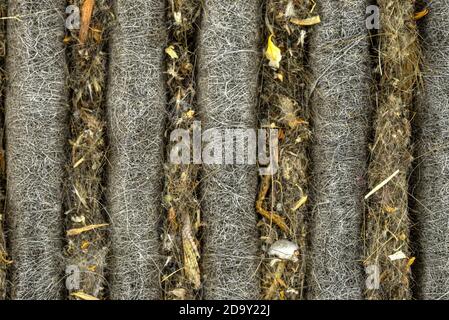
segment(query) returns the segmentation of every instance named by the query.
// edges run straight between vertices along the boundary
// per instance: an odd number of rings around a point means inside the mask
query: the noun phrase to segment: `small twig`
[[[0,17],[0,20],[13,20],[22,21],[19,17],[21,16],[13,16],[11,17]]]
[[[367,199],[376,192],[384,186],[400,172],[400,170],[398,169],[391,175],[380,183],[375,187],[366,195],[365,196],[365,200]]]
[[[83,227],[79,228],[71,229],[67,231],[67,236],[73,236],[78,235],[84,232],[90,231],[99,228],[104,227],[110,225],[108,224],[97,224],[95,225],[90,225]]]
[[[263,177],[258,197],[256,204],[256,208],[257,212],[267,219],[274,222],[281,230],[287,234],[289,234],[290,230],[282,217],[272,211],[268,211],[263,208],[263,201],[264,201],[269,188],[269,183],[271,176],[267,176],[269,175]]]
[[[312,26],[321,23],[321,20],[319,15],[308,18],[304,19],[302,19],[294,18],[290,19],[290,22],[296,25],[301,26]]]
[[[93,10],[95,4],[95,0],[85,0],[82,6],[81,11],[81,23],[79,35],[79,39],[81,44],[84,44],[87,38],[90,24],[92,16]]]

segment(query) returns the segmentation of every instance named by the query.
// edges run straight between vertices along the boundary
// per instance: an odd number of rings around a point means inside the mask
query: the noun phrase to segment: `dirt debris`
[[[374,122],[375,134],[371,150],[371,161],[368,172],[369,188],[373,189],[380,184],[385,184],[367,200],[368,208],[366,223],[366,249],[364,263],[366,267],[374,266],[379,274],[379,286],[366,288],[366,298],[371,299],[407,299],[411,298],[410,283],[410,259],[413,259],[409,246],[410,220],[408,206],[408,185],[410,164],[412,160],[410,139],[411,135],[411,120],[413,113],[413,92],[420,80],[420,61],[421,57],[415,20],[415,1],[387,0],[379,0],[381,28],[377,37],[379,61],[376,69],[379,79],[376,97],[377,110]],[[383,183],[391,174],[391,178],[387,183]]]
[[[306,50],[308,33],[311,29],[307,26],[316,24],[319,18],[313,11],[313,1],[281,0],[266,0],[265,5],[265,27],[264,38],[268,39],[265,51],[265,61],[262,73],[260,110],[262,117],[261,125],[266,128],[277,128],[279,132],[279,171],[271,176],[264,176],[260,178],[259,192],[256,208],[261,217],[258,225],[261,233],[261,245],[268,252],[269,247],[279,239],[288,239],[299,245],[299,259],[295,261],[274,260],[265,256],[262,265],[262,294],[264,299],[302,299],[304,295],[304,284],[306,249],[306,228],[305,224],[308,188],[308,161],[307,150],[310,139],[309,118],[306,87],[308,83],[308,71],[306,67]]]
[[[71,156],[70,163],[67,167],[69,178],[66,185],[67,190],[66,213],[67,244],[65,250],[67,266],[77,266],[80,276],[73,288],[69,288],[68,297],[72,299],[81,299],[86,296],[90,296],[102,299],[105,295],[105,261],[107,253],[107,220],[103,206],[104,170],[106,146],[105,129],[105,98],[108,32],[114,18],[111,6],[112,0],[70,0],[68,4],[78,6],[81,10],[81,20],[80,29],[68,30],[65,38],[67,57],[70,73],[68,83],[71,98],[70,139]]]
[[[170,148],[169,146],[165,169],[165,188],[164,205],[166,209],[166,222],[164,228],[163,240],[164,244],[163,249],[164,253],[167,257],[162,274],[162,285],[164,293],[164,299],[193,299],[199,297],[201,285],[201,276],[199,264],[200,254],[200,243],[198,238],[201,227],[201,213],[197,193],[199,165],[195,164],[174,164],[170,162]],[[169,34],[168,46],[165,50],[166,54],[167,82],[169,98],[168,111],[170,116],[166,139],[170,139],[169,135],[173,130],[182,129],[192,133],[195,120],[197,119],[196,111],[195,88],[195,39],[198,28],[198,20],[201,14],[201,0],[170,0],[167,13]],[[170,146],[178,141],[171,141]]]

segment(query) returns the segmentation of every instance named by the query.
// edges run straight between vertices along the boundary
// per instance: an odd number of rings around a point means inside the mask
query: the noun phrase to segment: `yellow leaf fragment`
[[[75,292],[71,293],[72,296],[78,298],[82,300],[91,301],[96,301],[101,300],[96,297],[92,296],[81,291],[77,291],[79,292]]]
[[[84,232],[90,231],[99,228],[104,227],[110,225],[108,224],[98,224],[94,225],[90,225],[79,228],[71,229],[67,231],[67,236],[73,236],[78,235]]]
[[[391,260],[390,261],[402,260],[407,258],[407,257],[402,251],[398,251],[393,254],[392,254],[387,257]]]
[[[96,272],[97,266],[96,265],[92,265],[88,267],[87,270],[91,272]]]
[[[411,267],[414,263],[416,259],[416,257],[412,257],[408,260],[407,265],[407,267]]]
[[[177,54],[173,45],[169,45],[171,46],[168,46],[165,50],[166,53],[173,59],[177,59],[179,58]]]
[[[66,44],[70,43],[71,39],[72,39],[71,36],[67,35],[66,35],[63,40],[64,44]]]
[[[93,87],[96,93],[97,93],[101,92],[102,88],[98,81],[96,80],[98,79],[93,79],[92,82]]]
[[[195,111],[191,109],[190,110],[186,112],[186,115],[188,119],[192,119],[194,117],[195,113]]]
[[[391,213],[395,213],[398,209],[397,207],[392,207],[388,205],[385,205],[383,209],[384,209],[384,211],[391,214]]]
[[[273,68],[278,69],[280,66],[280,62],[282,58],[281,51],[273,42],[272,40],[273,34],[269,36],[265,55],[266,57],[269,61],[269,66]]]
[[[305,195],[303,196],[299,199],[295,205],[291,210],[294,211],[298,210],[300,208],[307,202],[308,198],[308,197],[309,196]]]
[[[275,79],[277,79],[281,81],[282,83],[284,79],[284,75],[281,73],[275,73]]]
[[[80,248],[83,250],[87,250],[90,246],[90,242],[88,241],[83,241]]]
[[[285,292],[286,291],[282,290],[279,292],[279,296],[280,300],[285,300]]]
[[[294,18],[290,19],[290,22],[296,25],[303,26],[310,26],[318,24],[321,22],[320,16],[319,15],[304,19],[302,19]]]
[[[80,158],[73,166],[73,168],[76,168],[80,165],[85,161],[84,157]]]
[[[425,8],[425,9],[419,12],[415,13],[414,18],[416,20],[418,20],[424,17],[429,13],[429,9],[427,8]]]

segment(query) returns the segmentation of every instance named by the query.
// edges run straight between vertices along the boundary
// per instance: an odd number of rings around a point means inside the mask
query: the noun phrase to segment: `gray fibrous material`
[[[203,4],[204,10],[199,39],[198,50],[198,103],[203,129],[218,128],[256,128],[256,115],[258,76],[261,52],[258,45],[261,10],[259,1],[207,0]],[[204,293],[205,299],[255,299],[260,297],[259,279],[257,272],[258,258],[258,239],[256,225],[255,200],[257,189],[257,171],[255,166],[247,165],[203,165],[201,202],[205,224],[205,230],[202,260]]]
[[[6,274],[7,268],[11,263],[8,259],[7,255],[5,239],[3,231],[5,216],[4,208],[5,194],[5,168],[5,153],[3,149],[4,135],[4,92],[6,84],[6,76],[4,62],[5,64],[6,46],[6,20],[2,20],[0,23],[0,301],[6,298]],[[6,0],[0,0],[0,17],[5,17],[7,14]]]
[[[62,186],[66,156],[68,103],[65,87],[64,23],[65,0],[30,0],[26,1],[12,0],[9,4],[8,16],[17,18],[8,20],[8,45],[7,68],[9,75],[9,84],[7,89],[5,122],[6,128],[7,175],[7,211],[10,230],[8,234],[11,251],[12,266],[11,283],[11,298],[16,299],[57,299],[62,297],[62,286],[64,282],[62,278]]]
[[[449,203],[449,170],[448,166],[449,158],[449,53],[449,1],[432,1],[429,15],[421,21],[423,57],[423,71],[424,89],[419,96],[416,105],[416,135],[415,140],[417,169],[415,173],[415,215],[417,222],[416,226],[418,247],[416,268],[417,272],[417,297],[425,299],[449,299],[449,267],[448,263],[449,255],[449,216],[447,211]]]
[[[111,239],[112,243],[110,291],[112,299],[155,299],[160,297],[160,263],[158,226],[161,218],[163,139],[166,100],[164,87],[163,66],[164,50],[166,43],[165,14],[165,0],[143,0],[133,1],[117,0],[115,4],[116,24],[111,32],[109,80],[107,99],[107,124],[110,144],[107,195],[107,210],[111,220]]]
[[[360,238],[364,206],[363,197],[366,190],[365,176],[368,156],[367,149],[369,122],[371,114],[370,93],[370,77],[368,32],[365,26],[364,14],[368,3],[364,0],[353,0],[349,1],[322,1],[319,12],[322,21],[311,35],[310,46],[310,67],[313,74],[311,109],[313,121],[312,126],[311,159],[312,163],[311,184],[313,206],[311,219],[310,272],[308,277],[309,299],[362,299],[363,275],[360,260],[362,253]]]
[[[410,255],[409,244],[408,183],[409,168],[412,160],[410,141],[411,133],[410,120],[413,103],[413,91],[419,79],[419,63],[420,55],[416,25],[413,19],[415,9],[413,1],[391,0],[378,0],[380,12],[380,29],[378,37],[378,65],[379,77],[377,109],[374,124],[374,139],[371,149],[371,160],[368,172],[369,189],[373,190],[388,178],[392,177],[383,187],[376,191],[367,199],[368,207],[366,222],[366,249],[364,263],[371,276],[379,274],[378,280],[367,282],[366,295],[368,299],[397,299],[401,300],[410,298],[409,276],[410,272],[409,259]]]

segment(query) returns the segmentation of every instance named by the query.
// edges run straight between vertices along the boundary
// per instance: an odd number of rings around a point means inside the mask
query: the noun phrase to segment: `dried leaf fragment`
[[[165,50],[166,53],[174,60],[179,58],[179,56],[177,54],[173,45],[169,45],[171,46],[168,46]]]
[[[393,254],[388,256],[388,258],[391,260],[389,261],[393,261],[405,259],[408,257],[401,251],[399,251]]]
[[[425,9],[419,12],[415,13],[414,18],[415,20],[419,20],[426,16],[427,14],[428,16],[429,10],[430,9],[426,8]]]
[[[187,293],[185,289],[183,288],[177,288],[169,292],[171,294],[177,298],[181,300],[185,300],[187,295]]]
[[[90,242],[88,241],[83,241],[80,247],[82,250],[87,250],[90,246]]]
[[[191,282],[194,286],[195,289],[199,289],[201,284],[200,271],[198,260],[200,256],[193,234],[189,215],[184,213],[183,215],[182,238],[183,249],[184,257],[184,271],[187,277]]]
[[[174,12],[173,14],[176,26],[177,25],[181,25],[182,23],[182,13],[180,12]]]
[[[76,162],[73,166],[73,168],[76,168],[80,165],[85,161],[84,157],[81,158],[77,161]]]
[[[269,66],[278,70],[280,66],[280,62],[282,58],[281,51],[273,42],[272,40],[273,34],[269,36],[265,55],[266,57],[269,61]]]
[[[65,44],[69,44],[72,39],[71,36],[67,35],[66,35],[63,40],[64,45]]]
[[[284,75],[281,73],[275,73],[275,77],[274,78],[279,80],[279,81],[283,82],[284,78]]]
[[[190,110],[186,112],[186,116],[188,119],[192,119],[194,117],[195,113],[195,111],[191,109]]]

